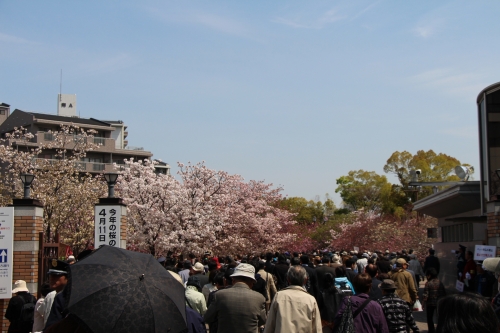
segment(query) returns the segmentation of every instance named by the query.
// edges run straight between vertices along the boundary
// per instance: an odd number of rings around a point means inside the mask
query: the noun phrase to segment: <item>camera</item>
[[[421,169],[416,169],[415,171],[416,175],[420,175],[421,173]]]

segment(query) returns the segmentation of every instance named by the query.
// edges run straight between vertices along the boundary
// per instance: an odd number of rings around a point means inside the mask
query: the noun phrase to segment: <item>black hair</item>
[[[365,267],[365,272],[370,275],[370,277],[374,278],[376,275],[378,270],[377,266],[372,263],[371,263],[366,266]]]
[[[430,250],[429,248],[429,253],[430,255],[434,255],[435,254],[435,250],[431,248]]]
[[[49,283],[43,283],[41,286],[41,287],[40,291],[42,296],[45,297],[49,292],[50,294],[51,290]]]
[[[334,287],[334,283],[335,279],[333,275],[330,273],[326,273],[323,278],[323,283],[325,291],[326,290],[332,289]]]
[[[301,256],[300,257],[300,262],[303,264],[308,264],[310,260],[308,255],[303,255]]]
[[[330,263],[330,258],[325,256],[324,256],[321,261],[323,263]]]
[[[258,269],[256,270],[261,270],[265,268],[265,262],[263,261],[259,261],[256,268]]]
[[[431,279],[437,278],[438,274],[435,268],[431,267],[427,269],[425,273],[426,276],[430,276],[430,277],[429,281]]]
[[[215,261],[211,260],[209,260],[208,263],[208,270],[211,271],[216,270],[217,268],[217,263]]]
[[[270,261],[271,260],[273,259],[273,254],[271,252],[267,252],[269,253],[266,253],[266,260]]]
[[[352,282],[354,289],[356,292],[356,294],[361,293],[369,293],[370,290],[372,286],[372,279],[370,275],[366,273],[356,275],[353,279]]]
[[[224,274],[224,276],[225,280],[228,282],[228,285],[232,285],[232,278],[231,276],[234,272],[234,268],[228,268]]]
[[[492,306],[488,300],[480,295],[471,293],[461,293],[447,296],[441,299],[438,303],[437,313],[438,311],[437,333],[449,333],[447,332],[460,333],[478,332],[485,333],[496,333],[500,332],[499,327],[499,323]]]
[[[297,257],[293,257],[291,260],[291,264],[292,266],[299,265],[301,264],[300,259]]]
[[[213,279],[213,284],[218,285],[224,285],[224,273],[217,273]]]
[[[347,268],[351,268],[354,263],[355,265],[356,261],[352,258],[348,258],[350,259],[346,260],[345,265]]]
[[[346,270],[344,266],[338,266],[340,267],[336,267],[335,270],[336,277],[346,277]]]

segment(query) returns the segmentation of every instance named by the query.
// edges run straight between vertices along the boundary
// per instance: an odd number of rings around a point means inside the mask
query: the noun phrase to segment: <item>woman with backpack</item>
[[[29,293],[24,280],[17,280],[14,285],[15,287],[11,292],[16,295],[11,298],[4,316],[11,322],[7,332],[16,333],[28,333],[32,331],[34,319],[34,310],[36,301],[37,301],[35,297]]]

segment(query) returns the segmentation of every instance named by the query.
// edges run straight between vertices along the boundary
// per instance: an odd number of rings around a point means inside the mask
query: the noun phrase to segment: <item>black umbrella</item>
[[[129,332],[138,333],[168,332],[172,333],[187,332],[185,308],[185,291],[183,286],[149,254],[140,253],[109,246],[103,246],[83,260],[71,265],[70,279],[67,290],[69,296],[68,311],[80,319],[95,333]]]

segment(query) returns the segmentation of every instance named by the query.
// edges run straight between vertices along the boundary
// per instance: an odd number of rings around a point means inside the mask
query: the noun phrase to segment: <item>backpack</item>
[[[348,283],[343,281],[338,281],[340,282],[335,282],[336,286],[335,286],[338,292],[338,293],[342,295],[342,297],[348,296],[352,296],[353,295],[353,291]]]
[[[18,321],[21,322],[33,322],[34,320],[34,314],[36,299],[33,295],[30,294],[30,301],[28,302],[27,303],[24,297],[20,295],[20,297],[22,300],[23,304]]]

